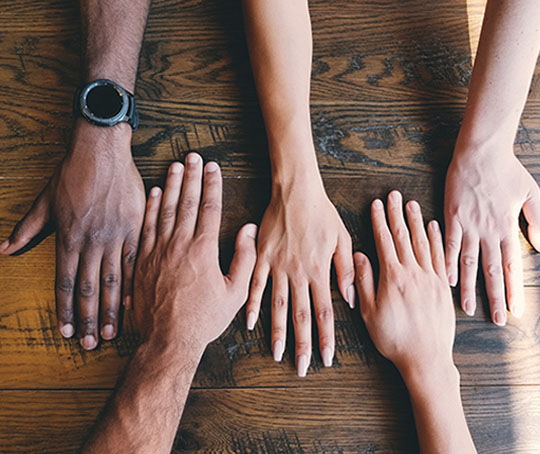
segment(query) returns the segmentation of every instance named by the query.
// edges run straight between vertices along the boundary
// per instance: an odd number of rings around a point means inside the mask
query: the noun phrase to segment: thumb
[[[354,258],[356,270],[356,283],[360,304],[361,313],[364,319],[375,306],[375,291],[372,267],[368,258],[365,254],[359,252],[354,254]]]
[[[523,206],[523,213],[528,224],[528,238],[530,243],[536,250],[540,252],[540,190],[537,186],[534,192]]]
[[[15,226],[9,237],[0,246],[0,254],[9,255],[18,251],[29,243],[35,236],[41,232],[50,219],[48,191],[46,187],[34,202],[31,208],[23,218]]]
[[[236,242],[235,253],[230,268],[228,277],[234,289],[243,293],[247,299],[251,277],[255,266],[257,256],[256,247],[257,226],[254,224],[245,224],[240,230],[237,236]]]

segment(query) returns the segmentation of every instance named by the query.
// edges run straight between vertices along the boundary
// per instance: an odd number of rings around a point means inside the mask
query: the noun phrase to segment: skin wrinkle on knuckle
[[[296,324],[306,324],[310,323],[310,312],[307,310],[298,310],[294,311],[294,320]]]
[[[80,319],[79,323],[83,332],[88,333],[94,331],[96,327],[96,322],[95,318],[91,317],[84,317]]]
[[[447,240],[446,245],[447,249],[456,250],[458,250],[460,246],[457,240],[452,239],[448,239],[450,240]]]
[[[310,352],[311,348],[311,344],[309,342],[297,340],[296,343],[296,351],[299,352]]]
[[[113,324],[116,322],[117,318],[118,311],[117,311],[113,309],[108,309],[103,312],[103,320],[102,324],[110,323]]]
[[[333,318],[333,312],[332,307],[328,305],[329,306],[324,306],[318,309],[316,313],[317,317],[318,322],[327,322],[332,320]]]
[[[118,274],[114,273],[108,273],[103,277],[102,282],[104,287],[111,288],[115,288],[119,285],[120,279]]]
[[[201,211],[203,211],[211,213],[219,213],[221,210],[221,206],[217,201],[213,200],[207,200],[202,203],[201,207]]]
[[[74,321],[73,320],[74,316],[73,310],[69,307],[62,306],[57,309],[57,315],[60,320],[65,323]]]
[[[193,211],[197,208],[199,204],[197,199],[191,196],[188,196],[183,199],[181,199],[180,204],[180,209],[183,210],[189,211]]]
[[[487,265],[487,274],[492,277],[501,274],[502,270],[501,271],[501,267],[499,264],[491,263]]]
[[[78,292],[80,297],[87,298],[94,296],[95,292],[95,286],[93,282],[87,279],[83,279],[85,280],[82,280],[79,286],[79,292]]]
[[[516,263],[512,260],[510,259],[506,261],[505,260],[504,267],[505,272],[510,273],[514,273],[516,270]]]
[[[286,301],[285,297],[279,295],[272,298],[272,309],[276,310],[280,310],[286,307]]]
[[[279,327],[275,326],[277,327],[273,327],[271,331],[271,335],[272,339],[283,339],[285,330],[284,329],[283,327]]]
[[[466,254],[462,254],[460,262],[463,267],[470,268],[476,267],[478,262],[478,259],[471,255]]]
[[[137,248],[131,245],[125,250],[124,255],[124,262],[129,265],[131,265],[135,263],[137,256]]]
[[[74,279],[70,276],[62,276],[57,279],[56,288],[57,291],[64,294],[69,294],[73,292],[74,286]]]

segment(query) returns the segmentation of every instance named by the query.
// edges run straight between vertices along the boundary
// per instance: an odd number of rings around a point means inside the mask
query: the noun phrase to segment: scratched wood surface
[[[399,1],[395,0],[311,0],[311,10],[315,43],[312,82],[312,121],[318,158],[328,191],[353,236],[355,247],[374,256],[368,214],[369,202],[396,187],[421,202],[426,216],[441,219],[444,175],[463,112],[471,66],[483,14],[484,0]],[[337,352],[333,369],[324,369],[316,351],[306,380],[296,379],[291,344],[281,365],[273,362],[269,350],[269,314],[267,303],[254,333],[246,333],[244,314],[239,315],[228,331],[207,350],[196,376],[174,449],[178,453],[290,454],[407,453],[418,451],[407,394],[395,369],[374,350],[357,312],[347,309],[334,289]],[[244,222],[260,220],[269,196],[269,170],[264,129],[250,72],[239,1],[221,0],[154,0],[142,52],[136,92],[143,124],[134,138],[133,152],[147,186],[161,182],[168,163],[194,150],[221,163],[226,179],[224,187],[225,214],[222,229],[223,265],[227,268],[235,232]],[[74,341],[62,339],[55,329],[53,282],[54,270],[54,236],[23,256],[0,259],[0,452],[59,453],[76,452],[138,341],[130,314],[125,314],[122,336],[87,354]],[[4,237],[39,192],[69,144],[71,96],[79,78],[79,36],[76,3],[63,0],[11,1],[0,4],[0,237]],[[455,358],[461,372],[463,399],[473,436],[481,453],[538,453],[540,449],[540,287],[540,259],[523,240],[527,309],[524,317],[501,329],[489,323],[484,294],[479,290],[480,308],[473,319],[458,312]],[[540,70],[538,66],[516,140],[515,151],[540,182]]]

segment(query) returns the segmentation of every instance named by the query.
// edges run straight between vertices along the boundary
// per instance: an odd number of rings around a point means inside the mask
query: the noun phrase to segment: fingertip
[[[390,201],[395,203],[399,202],[402,198],[402,194],[397,190],[392,190],[388,195],[388,199],[389,203]]]
[[[189,164],[194,165],[199,163],[202,162],[202,158],[198,153],[192,152],[188,154],[186,158],[186,162]]]
[[[360,252],[356,252],[354,255],[354,261],[356,266],[359,267],[365,266],[367,261],[368,260],[366,255],[364,253]]]
[[[131,309],[132,305],[132,298],[130,295],[126,295],[123,300],[123,304],[126,310],[127,309]]]
[[[502,327],[506,325],[507,318],[506,311],[500,310],[496,310],[493,314],[492,321],[498,326]]]
[[[154,186],[151,190],[149,194],[151,198],[156,198],[160,196],[162,192],[161,188],[158,186]]]
[[[212,161],[211,162],[207,162],[209,163],[205,166],[205,171],[208,173],[216,173],[220,168],[218,164],[216,162]]]
[[[247,328],[249,331],[253,331],[254,328],[257,321],[257,314],[253,311],[249,311],[247,314]]]
[[[257,235],[258,228],[256,224],[250,223],[245,225],[244,225],[242,229],[242,234],[243,234],[253,239],[256,239]]]
[[[419,203],[415,200],[412,200],[407,203],[406,208],[413,213],[417,213],[420,212],[420,207]]]
[[[384,206],[382,200],[378,199],[375,199],[372,203],[372,208],[375,210],[381,210],[383,207]]]
[[[179,162],[176,161],[171,164],[169,169],[171,174],[175,175],[179,175],[181,173],[183,169],[183,165]]]
[[[75,330],[73,325],[69,323],[64,324],[60,322],[59,327],[59,329],[63,337],[67,339],[71,338],[74,334]]]

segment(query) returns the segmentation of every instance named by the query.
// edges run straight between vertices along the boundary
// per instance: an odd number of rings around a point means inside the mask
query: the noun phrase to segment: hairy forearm
[[[101,78],[105,78],[113,80],[129,91],[134,91],[139,55],[149,8],[150,0],[80,0],[80,7],[82,34],[82,73],[83,83]]]
[[[306,173],[317,174],[317,165],[312,136],[309,105],[309,99],[312,51],[311,27],[307,0],[271,0],[243,0],[245,26],[252,66],[268,137],[273,173],[274,178],[292,178]]]
[[[170,452],[192,380],[203,352],[203,348],[186,343],[169,344],[166,348],[162,342],[158,345],[147,343],[138,348],[127,369],[123,380],[114,396],[105,409],[90,438],[83,449],[83,454],[98,453],[144,453],[151,452],[157,454]]]
[[[512,150],[512,145],[526,100],[535,65],[540,48],[540,8],[537,0],[489,0],[486,11],[469,91],[469,95],[466,112],[459,140],[469,148],[480,148],[492,141],[509,146],[499,148]]]
[[[416,371],[407,371],[402,373],[405,382],[409,391],[416,425],[421,452],[425,454],[437,453],[456,454],[467,454],[476,452],[466,421],[461,401],[459,373],[457,369],[451,362],[440,367],[431,367],[425,373]]]

